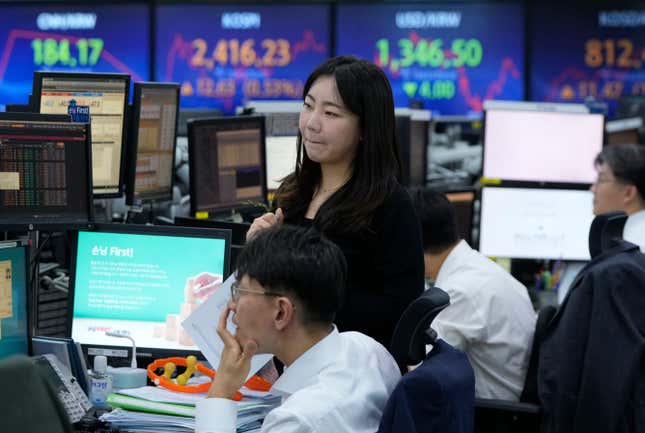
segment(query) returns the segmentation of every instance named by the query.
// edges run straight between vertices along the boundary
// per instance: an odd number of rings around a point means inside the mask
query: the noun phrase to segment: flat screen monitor
[[[39,70],[67,72],[95,72],[122,73],[130,75],[133,81],[150,80],[150,6],[142,2],[118,2],[99,2],[39,2],[14,2],[0,2],[0,109],[5,104],[24,104],[32,89],[32,73]]]
[[[1,334],[0,343],[0,359],[13,355],[29,355],[29,320],[28,309],[30,294],[28,283],[29,279],[29,259],[26,247],[17,245],[13,243],[0,243],[0,330]]]
[[[480,252],[488,256],[516,258],[577,260],[586,260],[590,258],[588,247],[588,234],[593,217],[593,198],[590,190],[573,190],[525,188],[486,187],[482,189],[479,248]]]
[[[33,93],[36,107],[40,113],[51,114],[72,114],[72,121],[87,121],[88,115],[92,126],[92,166],[93,192],[94,196],[117,197],[122,195],[125,133],[127,104],[130,80],[130,76],[125,74],[104,74],[49,72],[34,72]]]
[[[86,226],[92,219],[91,180],[89,124],[36,121],[0,120],[0,225],[11,225],[34,228],[43,228],[49,226]]]
[[[181,105],[186,108],[214,108],[227,115],[233,115],[237,107],[251,100],[302,100],[302,93],[306,76],[332,54],[330,48],[330,24],[331,4],[300,2],[310,4],[251,4],[247,2],[229,2],[229,4],[160,4],[155,7],[156,21],[155,48],[155,75],[158,80],[182,83]]]
[[[262,116],[238,116],[196,120],[188,122],[188,135],[190,179],[191,213],[217,211],[249,203],[266,202],[265,121]]]
[[[411,2],[364,2],[360,3],[338,2],[335,17],[335,46],[337,55],[354,55],[368,59],[382,68],[390,81],[396,106],[424,108],[439,114],[463,115],[482,112],[484,100],[495,99],[522,100],[524,95],[524,9],[522,4],[515,3],[471,2]]]
[[[297,136],[266,136],[266,178],[268,191],[276,191],[284,178],[295,171],[297,155]]]
[[[473,207],[475,196],[475,192],[471,190],[466,191],[454,191],[444,192],[448,200],[454,205],[457,227],[457,231],[460,238],[466,240],[470,245],[472,240],[473,216]]]
[[[104,335],[106,331],[125,333],[134,339],[139,356],[146,358],[198,351],[181,326],[181,322],[218,288],[229,273],[230,231],[200,228],[190,228],[167,226],[99,225],[93,231],[79,231],[73,247],[70,301],[72,312],[71,338],[83,345],[89,354],[123,355],[127,353],[110,350],[130,346],[129,341]]]
[[[605,142],[609,145],[632,144],[638,144],[640,141],[640,131],[643,127],[644,122],[643,118],[637,117],[630,117],[632,118],[618,119],[606,122],[605,127]]]
[[[130,140],[126,188],[126,203],[132,206],[135,202],[169,200],[172,196],[178,108],[179,100],[179,84],[171,83],[135,83],[132,116],[132,135]]]
[[[590,184],[595,180],[596,174],[593,162],[596,156],[603,148],[604,116],[601,114],[584,114],[564,112],[497,110],[487,110],[485,114],[484,128],[483,177],[512,181],[519,181]]]

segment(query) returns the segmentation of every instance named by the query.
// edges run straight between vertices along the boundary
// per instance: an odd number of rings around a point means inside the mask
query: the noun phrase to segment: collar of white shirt
[[[340,343],[340,334],[334,324],[332,331],[325,337],[309,349],[294,361],[290,366],[286,367],[283,373],[273,385],[271,389],[271,393],[275,393],[285,398],[297,391],[310,385],[317,380],[319,372],[329,365],[333,363]]]
[[[457,271],[462,263],[461,257],[467,254],[472,250],[466,241],[462,239],[452,250],[448,255],[441,266],[436,278],[435,285],[441,288],[441,283],[454,272]]]

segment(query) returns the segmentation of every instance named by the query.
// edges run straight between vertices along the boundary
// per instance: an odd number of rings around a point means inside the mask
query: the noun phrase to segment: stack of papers
[[[102,416],[101,420],[128,432],[192,432],[195,428],[195,406],[196,402],[206,397],[206,394],[176,393],[163,388],[146,386],[141,388],[122,390],[109,396],[108,404],[116,409]],[[262,421],[268,412],[280,404],[281,398],[268,393],[242,389],[243,401],[237,402],[238,408],[237,429],[238,433],[255,431],[260,429]]]

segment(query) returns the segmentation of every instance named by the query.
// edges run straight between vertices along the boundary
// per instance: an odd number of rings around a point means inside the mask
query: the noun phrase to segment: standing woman
[[[335,321],[340,331],[356,330],[371,336],[389,348],[393,331],[404,309],[424,290],[423,252],[419,224],[407,192],[397,181],[400,163],[395,137],[395,120],[393,98],[389,81],[381,69],[366,60],[345,56],[330,58],[311,73],[304,87],[304,102],[299,121],[298,154],[295,171],[284,179],[276,194],[277,211],[256,219],[247,234],[249,238],[258,230],[283,222],[296,225],[315,227],[341,248],[348,262],[347,298]]]

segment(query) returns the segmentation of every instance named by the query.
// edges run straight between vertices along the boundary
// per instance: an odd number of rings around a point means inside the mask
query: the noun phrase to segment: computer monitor
[[[177,123],[177,116],[179,101],[179,84],[173,83],[150,83],[136,82],[134,86],[134,93],[130,144],[128,151],[126,190],[126,204],[131,205],[145,201],[153,201],[170,200],[172,196]]]
[[[448,199],[454,206],[457,226],[457,231],[460,238],[465,240],[471,245],[472,239],[473,215],[473,207],[475,198],[475,194],[474,190],[457,190],[455,191],[446,191],[445,194]]]
[[[191,213],[216,211],[252,203],[266,202],[265,121],[263,116],[240,116],[193,120],[188,122],[188,134],[190,178]]]
[[[138,356],[148,358],[197,353],[197,348],[181,326],[181,322],[215,291],[228,276],[229,268],[231,235],[228,230],[167,226],[105,225],[98,224],[93,231],[79,231],[72,252],[72,268],[70,278],[71,337],[82,345],[89,355],[103,354],[128,358],[129,350],[114,351],[115,347],[122,349],[129,348],[130,341],[105,335],[106,331],[125,333],[135,340]]]
[[[87,226],[92,219],[90,148],[90,124],[36,121],[0,120],[0,210],[0,225],[27,228],[63,227],[67,229],[80,226]]]
[[[127,105],[130,80],[130,76],[125,74],[80,73],[62,72],[35,72],[33,86],[34,104],[39,112],[50,114],[63,114],[72,113],[73,120],[82,119],[89,114],[92,126],[92,163],[93,195],[103,197],[119,197],[123,191],[123,153],[125,138]]]
[[[20,245],[16,242],[0,242],[0,330],[1,334],[0,343],[0,359],[13,355],[29,355],[29,307],[31,294],[29,288],[29,264],[28,247]]]
[[[590,258],[588,247],[588,234],[593,217],[593,198],[590,190],[493,187],[482,188],[479,239],[479,251],[488,256],[516,258],[539,259],[587,260]]]
[[[271,193],[278,189],[283,179],[295,170],[297,155],[297,140],[299,129],[299,117],[302,104],[294,101],[250,101],[245,108],[265,117],[266,143],[265,147],[267,188],[271,198]]]
[[[231,231],[231,269],[235,269],[237,258],[246,241],[246,235],[250,227],[251,223],[240,222],[224,221],[209,219],[199,219],[191,217],[175,217],[174,221],[175,225],[185,227],[196,227],[222,229]]]
[[[570,112],[519,110],[495,110],[485,111],[483,153],[483,177],[514,181],[591,184],[596,176],[593,161],[603,147],[604,116],[600,114],[574,113]]]
[[[208,119],[221,116],[222,112],[216,109],[198,109],[180,108],[178,119],[177,136],[182,137],[187,137],[188,133],[188,129],[187,125],[189,120],[196,119]]]
[[[284,178],[295,171],[297,155],[297,135],[295,136],[266,136],[266,179],[268,192],[277,190]]]

